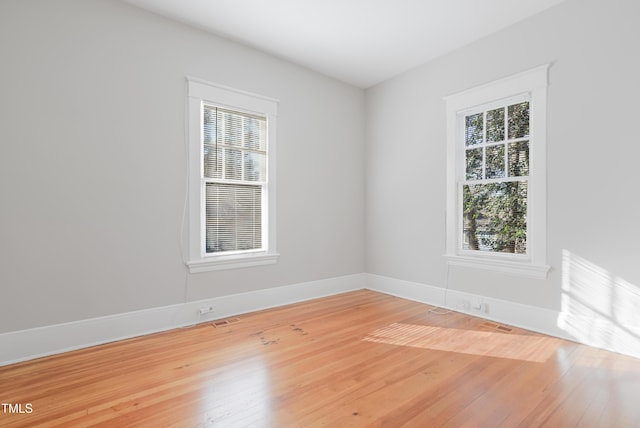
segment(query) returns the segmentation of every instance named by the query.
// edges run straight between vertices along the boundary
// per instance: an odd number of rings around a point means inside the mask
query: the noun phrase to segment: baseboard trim
[[[367,289],[439,307],[573,341],[619,353],[640,358],[640,327],[622,326],[606,320],[596,320],[562,312],[454,290],[449,290],[420,283],[371,274],[361,273],[248,292],[173,305],[60,324],[0,334],[0,366],[6,365],[111,342],[197,324],[223,318],[361,289]],[[199,309],[207,306],[214,306],[214,312],[200,317]]]
[[[446,294],[444,289],[439,287],[435,287],[420,283],[403,280],[372,274],[366,274],[366,288],[371,290],[422,303],[438,306],[444,306]]]
[[[367,288],[388,294],[431,305],[514,326],[569,340],[577,340],[556,326],[559,312],[546,309],[459,291],[430,286],[425,284],[396,279],[377,275],[367,274],[366,279]],[[474,309],[474,305],[480,305],[479,309]]]
[[[423,284],[376,275],[366,274],[366,284],[369,289],[407,299],[444,308],[493,321],[580,343],[633,357],[640,358],[640,326],[621,325],[608,319],[590,317],[559,311],[448,289],[448,290]]]
[[[11,364],[124,339],[150,334],[232,316],[365,288],[365,273],[337,277],[260,290],[167,306],[29,329],[0,334],[0,366]],[[212,305],[215,309],[213,313],[201,316],[198,309]]]
[[[568,340],[577,341],[576,338],[559,328],[557,322],[560,312],[539,307],[493,298],[452,290],[448,290],[447,308],[460,312],[505,324]]]

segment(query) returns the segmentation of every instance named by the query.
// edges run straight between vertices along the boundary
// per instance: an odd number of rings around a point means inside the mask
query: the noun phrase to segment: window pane
[[[203,111],[203,138],[205,143],[214,143],[216,136],[216,113],[215,109],[211,109],[205,107]]]
[[[529,176],[529,141],[520,141],[522,142],[510,143],[508,146],[508,160],[509,176],[515,177],[520,176]]]
[[[520,138],[529,136],[529,103],[527,102],[511,105],[508,108],[508,138],[511,139]]]
[[[244,165],[245,163],[244,172],[244,180],[249,181],[263,181],[266,176],[266,157],[263,153],[248,152],[244,152]]]
[[[258,186],[206,183],[206,209],[205,213],[206,231],[206,253],[256,249],[260,249],[262,245],[262,187]]]
[[[495,146],[490,146],[486,148],[486,178],[501,178],[505,176],[505,169],[504,148],[503,144]]]
[[[203,169],[204,177],[209,178],[222,178],[222,149],[217,147],[216,145],[206,144],[206,142],[203,146]]]
[[[245,140],[244,147],[253,150],[266,151],[266,122],[264,119],[260,119],[253,117],[247,117],[244,124]]]
[[[218,109],[218,116],[217,141],[221,144],[240,147],[242,146],[242,116],[233,113]]]
[[[527,222],[526,218],[527,206],[527,182],[507,182],[499,183],[468,185],[463,185],[463,204],[464,208],[463,229],[463,249],[480,251],[525,254],[526,250]]]
[[[504,108],[501,108],[493,110],[487,112],[487,142],[499,142],[505,139],[504,112]]]
[[[481,144],[483,141],[483,113],[479,113],[474,115],[468,116],[465,117],[465,142],[466,146]]]
[[[242,180],[242,153],[240,150],[224,148],[224,153],[224,178],[228,179],[237,180]]]
[[[482,148],[475,149],[466,149],[466,180],[473,180],[482,179],[483,160],[482,157]]]

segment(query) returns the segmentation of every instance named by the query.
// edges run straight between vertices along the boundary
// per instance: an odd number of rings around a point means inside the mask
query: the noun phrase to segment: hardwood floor
[[[244,315],[217,327],[212,323],[90,348],[0,368],[0,422],[0,427],[64,426],[155,427],[437,427],[640,427],[640,360],[501,325],[390,296],[364,290]],[[22,413],[11,413],[19,403]]]

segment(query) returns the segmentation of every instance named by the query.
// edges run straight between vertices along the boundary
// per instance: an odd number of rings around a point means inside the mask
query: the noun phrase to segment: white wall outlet
[[[485,302],[483,302],[482,305],[482,312],[487,313],[487,314],[491,312],[490,311],[489,304]]]
[[[210,306],[206,306],[199,309],[199,315],[202,316],[214,312],[214,308],[213,305],[208,305]]]

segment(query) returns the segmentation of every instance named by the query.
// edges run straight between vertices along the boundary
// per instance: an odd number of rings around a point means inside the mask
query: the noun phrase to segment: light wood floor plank
[[[583,427],[587,428],[640,427],[640,360],[460,314],[370,291],[363,290],[244,315],[219,328],[209,323],[76,351],[0,368],[0,403],[29,403],[34,411],[28,414],[0,413],[0,427],[252,427],[498,427]]]

